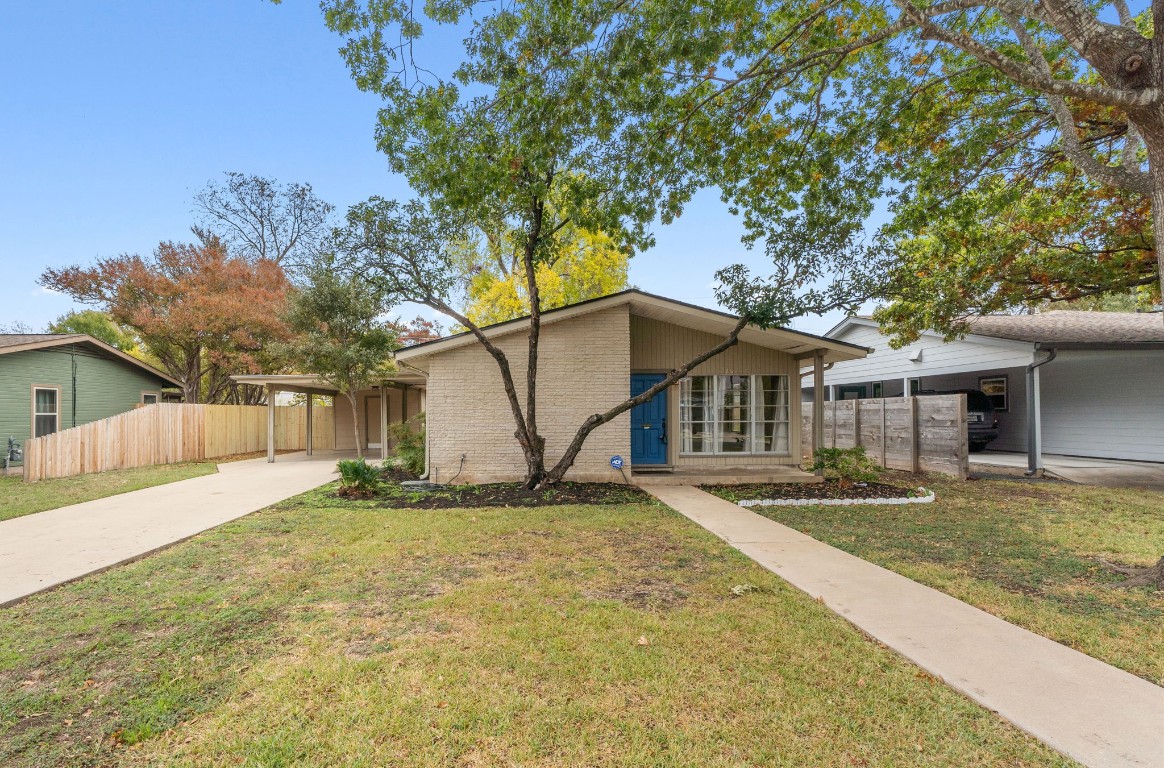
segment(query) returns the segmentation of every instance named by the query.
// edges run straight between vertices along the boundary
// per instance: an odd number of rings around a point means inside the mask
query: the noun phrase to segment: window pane
[[[722,423],[720,434],[719,451],[726,453],[745,453],[750,450],[749,439],[749,422],[729,422]]]
[[[680,386],[680,449],[682,453],[714,453],[713,406],[714,398],[713,392],[714,378],[709,376],[693,376],[682,380]]]
[[[758,433],[755,438],[754,445],[754,451],[758,453],[787,453],[789,449],[788,437],[788,423],[783,423],[768,422],[758,425]]]
[[[57,411],[56,403],[57,399],[57,393],[55,389],[37,389],[35,392],[35,412],[39,414],[55,414]]]
[[[56,415],[37,415],[35,418],[35,437],[39,437],[57,432],[57,419]]]
[[[711,423],[693,423],[681,425],[681,452],[686,453],[710,453],[714,451],[713,429]]]
[[[789,379],[783,375],[757,375],[757,424],[752,449],[756,453],[789,453],[789,428],[790,412]]]
[[[746,421],[750,420],[750,392],[751,376],[719,376],[719,383],[720,390],[719,399],[720,405],[718,417],[720,421],[729,422]]]

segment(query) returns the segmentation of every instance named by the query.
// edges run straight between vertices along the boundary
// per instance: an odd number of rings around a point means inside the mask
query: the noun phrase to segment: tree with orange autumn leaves
[[[195,244],[161,242],[151,256],[125,255],[98,260],[94,265],[45,270],[39,284],[68,295],[83,304],[99,307],[118,323],[135,331],[152,360],[182,384],[186,402],[257,403],[262,393],[242,390],[229,379],[230,374],[268,372],[279,365],[269,350],[291,335],[283,318],[290,284],[282,268],[272,260],[262,258],[250,260],[230,255],[220,240],[210,236]]]

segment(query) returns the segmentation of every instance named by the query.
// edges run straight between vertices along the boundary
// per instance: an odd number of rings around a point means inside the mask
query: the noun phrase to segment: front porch
[[[631,471],[630,482],[637,486],[683,486],[745,484],[814,483],[823,481],[820,476],[789,466],[732,467],[728,466],[683,467],[639,469]]]

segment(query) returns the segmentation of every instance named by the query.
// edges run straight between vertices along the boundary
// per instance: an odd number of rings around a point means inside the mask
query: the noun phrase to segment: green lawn
[[[654,504],[458,510],[397,510],[335,499],[326,488],[245,518],[142,560],[0,609],[0,765],[13,766],[157,765],[342,766],[422,765],[659,766],[1062,766],[1074,765],[865,637],[830,612],[670,510]]]
[[[0,521],[33,513],[208,474],[216,473],[216,464],[211,462],[153,466],[40,481],[35,483],[24,483],[19,475],[0,476]]]
[[[937,475],[921,478],[890,472],[886,480],[910,487],[922,482],[936,490],[937,500],[931,504],[902,506],[756,507],[751,509],[851,553],[946,592],[991,613],[1164,686],[1164,593],[1146,589],[1118,590],[1107,586],[1124,578],[1102,565],[1099,560],[1134,566],[1151,566],[1164,552],[1164,493],[1092,487],[1062,483],[997,480],[956,481]]]

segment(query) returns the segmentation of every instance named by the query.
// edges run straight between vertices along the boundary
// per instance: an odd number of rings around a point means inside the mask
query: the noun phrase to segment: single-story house
[[[740,335],[737,344],[699,366],[680,382],[592,432],[566,478],[581,481],[622,481],[623,474],[665,482],[670,477],[694,474],[761,473],[768,477],[811,479],[800,471],[800,402],[793,392],[804,360],[836,364],[865,357],[865,347],[781,328],[763,329],[749,325]],[[543,312],[539,359],[537,414],[539,431],[546,439],[547,468],[560,457],[584,420],[650,388],[672,370],[721,342],[738,321],[734,316],[639,291],[630,290]],[[497,364],[472,333],[462,333],[398,350],[395,358],[401,370],[419,373],[425,378],[429,476],[439,482],[503,482],[523,479],[524,462]],[[523,404],[529,317],[483,328],[487,337],[507,354]]]
[[[176,380],[136,358],[86,334],[0,334],[0,452],[10,437],[20,442],[112,416],[140,406],[161,402],[165,391],[181,387]]]
[[[794,390],[804,360],[816,360],[822,366],[864,357],[867,348],[786,329],[746,327],[737,344],[693,370],[684,380],[591,433],[566,479],[580,481],[611,481],[668,482],[699,473],[720,477],[743,474],[763,480],[810,480],[815,478],[800,471],[800,404]],[[722,342],[738,320],[730,315],[632,289],[542,313],[538,374],[538,430],[546,438],[547,468],[560,457],[584,420],[650,388],[673,369]],[[365,447],[387,456],[392,442],[381,438],[391,424],[402,422],[421,411],[426,412],[428,477],[437,483],[513,482],[524,478],[524,460],[497,364],[472,333],[461,333],[396,351],[397,373],[358,395],[360,428]],[[507,355],[523,406],[529,317],[492,325],[482,330]],[[272,394],[283,391],[336,396],[336,389],[315,376],[234,376],[238,382],[267,386]],[[355,447],[349,407],[341,396],[336,399],[336,446],[341,450]]]
[[[1164,462],[1164,320],[1160,313],[1122,313],[1071,311],[1051,311],[1026,315],[992,315],[970,319],[970,332],[962,339],[945,343],[939,334],[925,332],[918,341],[895,351],[873,319],[849,316],[825,335],[829,338],[871,348],[869,357],[839,362],[824,372],[827,398],[836,400],[875,397],[898,397],[907,392],[980,389],[994,401],[1000,434],[987,450],[1028,452],[1031,469],[1040,468],[1043,454]],[[801,398],[811,398],[811,390],[804,386]]]

